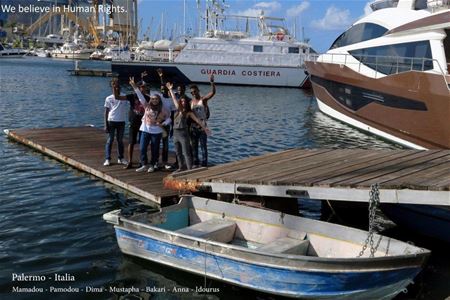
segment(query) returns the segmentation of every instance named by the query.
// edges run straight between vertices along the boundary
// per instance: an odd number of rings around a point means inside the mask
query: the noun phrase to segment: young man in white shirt
[[[119,81],[115,79],[111,82],[113,94],[107,97],[106,97],[104,106],[105,110],[104,118],[105,124],[105,131],[108,135],[107,141],[105,147],[105,159],[104,166],[108,166],[111,165],[111,150],[115,135],[117,134],[118,154],[118,163],[121,164],[127,165],[128,162],[124,159],[124,148],[123,139],[125,127],[125,122],[127,118],[129,109],[129,102],[121,100]]]

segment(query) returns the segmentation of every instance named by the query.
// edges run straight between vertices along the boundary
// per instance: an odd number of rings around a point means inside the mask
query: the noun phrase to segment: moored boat
[[[51,52],[51,56],[55,58],[72,59],[86,60],[90,59],[91,54],[96,50],[90,49],[86,49],[75,43],[69,42],[67,43],[66,43],[61,47]]]
[[[341,121],[407,147],[418,149],[450,148],[450,127],[448,123],[450,115],[450,0],[378,0],[371,4],[373,12],[356,22],[336,40],[325,54],[311,56],[306,63],[307,69],[310,74],[314,93],[321,111]]]
[[[18,58],[23,57],[29,53],[25,50],[20,48],[11,48],[3,46],[0,42],[0,58]]]
[[[315,299],[390,299],[403,290],[420,271],[429,255],[429,251],[385,236],[373,235],[376,245],[364,252],[362,247],[367,246],[368,232],[347,227],[255,208],[191,196],[183,196],[178,204],[163,208],[157,212],[143,212],[131,214],[123,214],[118,210],[107,213],[102,217],[108,222],[114,224],[119,248],[124,253],[235,285],[277,295]]]
[[[208,83],[208,75],[213,74],[215,78],[215,82],[219,84],[268,86],[289,87],[309,87],[309,80],[304,71],[304,60],[311,50],[309,43],[297,41],[281,24],[268,24],[272,22],[281,22],[283,19],[264,16],[263,11],[259,17],[237,16],[226,16],[222,14],[225,8],[215,1],[211,1],[206,13],[208,22],[205,35],[197,37],[176,39],[172,41],[162,40],[152,43],[148,42],[144,43],[133,59],[127,58],[113,59],[111,70],[123,78],[140,75],[144,71],[148,72],[151,78],[158,78],[156,69],[162,68],[165,74],[170,80],[187,83],[193,82]],[[251,37],[249,31],[229,31],[220,26],[224,20],[232,18],[252,19],[258,21],[258,34]]]

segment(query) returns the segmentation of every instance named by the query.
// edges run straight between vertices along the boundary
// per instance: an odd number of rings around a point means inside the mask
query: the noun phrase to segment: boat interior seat
[[[307,238],[306,232],[300,231],[289,230],[288,235],[284,237],[275,240],[258,248],[258,250],[266,252],[279,253],[293,254],[298,255],[307,255],[308,250],[309,246],[309,240],[305,239]]]
[[[236,224],[235,222],[223,219],[212,219],[202,222],[177,230],[176,232],[186,235],[204,239],[209,240],[225,243],[229,243],[233,240],[236,228]]]
[[[258,250],[263,252],[280,253],[286,254],[303,255],[307,255],[309,244],[309,240],[301,240],[287,236],[288,237],[279,238],[273,241],[258,248]]]

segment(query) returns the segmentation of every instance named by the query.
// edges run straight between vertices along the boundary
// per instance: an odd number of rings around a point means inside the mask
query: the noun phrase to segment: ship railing
[[[361,73],[361,69],[366,67],[372,70],[373,77],[377,79],[381,75],[387,76],[388,75],[397,74],[412,71],[421,71],[421,72],[433,70],[441,75],[446,83],[447,86],[450,90],[449,79],[449,70],[442,67],[441,63],[436,59],[428,58],[424,57],[420,58],[416,57],[389,56],[371,55],[363,55],[343,53],[326,53],[322,54],[310,54],[306,59],[306,61],[337,64],[342,66],[346,66]]]
[[[213,50],[190,50],[189,53],[185,52],[177,58],[177,62],[186,63],[218,64],[219,63],[225,65],[242,65],[267,66],[296,67],[303,68],[306,56],[306,54],[300,53],[295,55],[283,53],[251,53],[245,54],[237,52],[236,53]]]
[[[445,9],[450,8],[450,0],[428,0],[427,3],[427,7],[434,11],[441,9]]]

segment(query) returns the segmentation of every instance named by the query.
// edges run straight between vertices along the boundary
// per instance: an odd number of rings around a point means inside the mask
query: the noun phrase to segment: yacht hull
[[[420,149],[431,149],[450,148],[450,129],[447,124],[450,113],[450,91],[443,75],[412,71],[392,75],[377,79],[367,77],[345,66],[337,64],[307,62],[307,68],[311,75],[312,86],[321,111],[341,121],[384,138],[411,148]]]
[[[27,53],[28,52],[16,51],[0,51],[0,58],[20,58],[24,57]]]
[[[85,60],[89,60],[90,58],[91,53],[53,53],[50,55],[54,58],[69,59]]]
[[[450,243],[450,208],[444,207],[424,205],[389,204],[383,204],[381,207],[382,211],[393,221],[398,225],[408,229],[412,232],[417,232],[423,235],[431,237]]]
[[[167,77],[175,82],[180,82],[189,83],[193,82],[200,83],[208,83],[210,74],[214,75],[216,83],[221,84],[236,85],[259,86],[284,87],[306,88],[310,87],[309,79],[303,68],[293,67],[250,66],[234,65],[212,65],[192,64],[161,62],[126,62],[112,61],[112,72],[119,74],[120,78],[127,78],[130,76],[135,76],[139,77],[142,72],[147,71],[150,78],[158,78],[156,70],[161,67]]]

